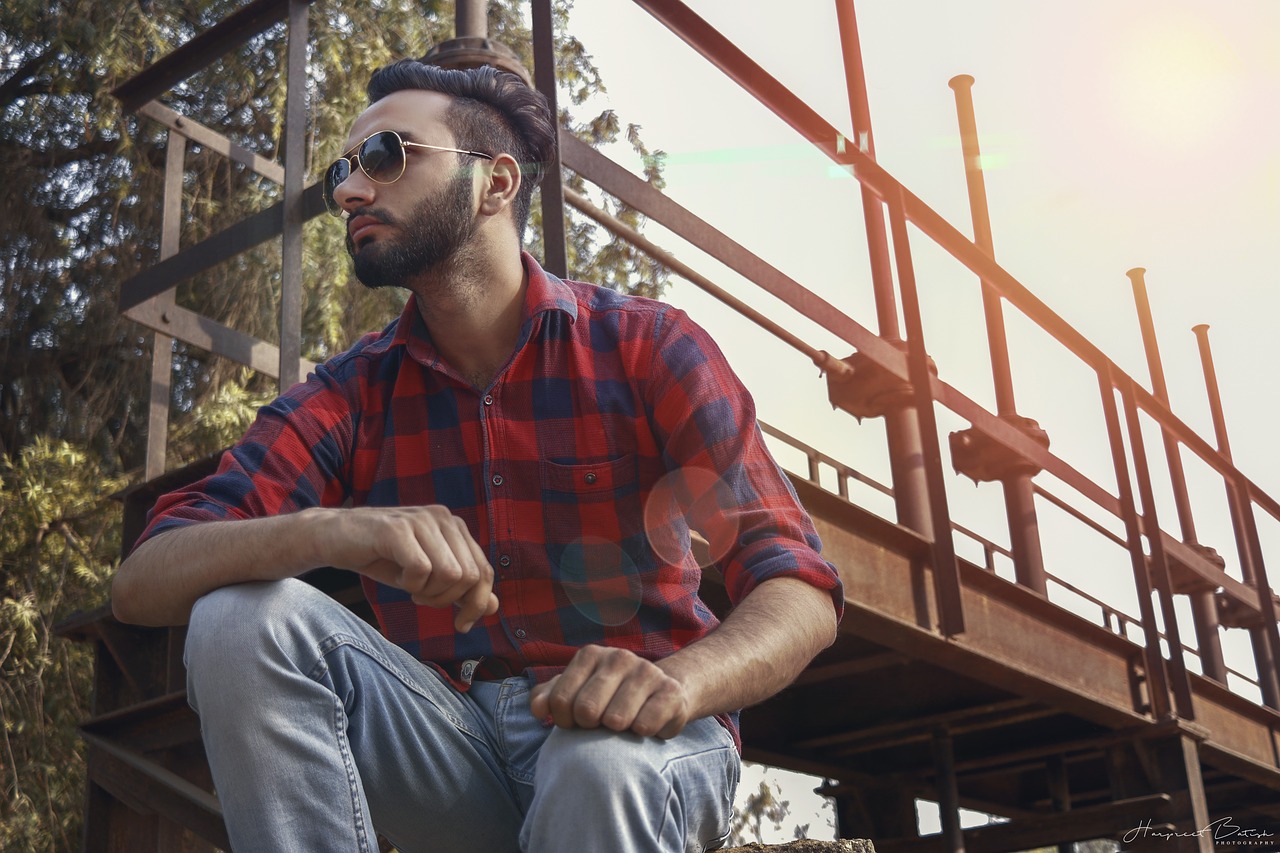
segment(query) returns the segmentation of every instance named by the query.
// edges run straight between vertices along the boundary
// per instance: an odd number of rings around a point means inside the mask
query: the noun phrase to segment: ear
[[[482,173],[484,176],[480,192],[480,213],[487,215],[494,215],[512,205],[522,182],[522,176],[519,164],[511,155],[504,153],[495,156]]]

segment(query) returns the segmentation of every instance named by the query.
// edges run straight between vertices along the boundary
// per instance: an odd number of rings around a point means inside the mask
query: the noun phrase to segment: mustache
[[[397,225],[395,217],[373,207],[368,206],[355,209],[347,215],[345,222],[349,223],[359,217],[364,216],[377,220],[380,224],[389,225]],[[346,248],[349,254],[354,258],[356,251],[349,228],[344,227]]]

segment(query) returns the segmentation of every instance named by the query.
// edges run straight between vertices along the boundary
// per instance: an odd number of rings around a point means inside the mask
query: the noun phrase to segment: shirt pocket
[[[629,492],[635,492],[637,480],[637,460],[634,454],[628,454],[613,460],[604,462],[564,464],[546,460],[540,461],[540,476],[544,497],[553,500],[564,500],[581,503],[615,500]]]
[[[540,463],[545,554],[558,600],[557,610],[575,644],[604,641],[609,631],[625,631],[638,612],[644,595],[643,577],[650,568],[649,551],[644,533],[636,455],[630,454],[607,462],[563,464],[544,460]]]

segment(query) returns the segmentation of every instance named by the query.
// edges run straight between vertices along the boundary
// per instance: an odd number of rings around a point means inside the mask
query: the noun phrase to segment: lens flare
[[[637,614],[641,601],[641,584],[635,563],[617,543],[594,537],[586,537],[567,544],[559,558],[557,579],[566,596],[579,612],[596,624],[613,627],[626,623]]]
[[[703,567],[716,563],[734,547],[739,531],[739,521],[734,509],[738,503],[730,486],[716,473],[702,467],[685,467],[664,475],[655,486],[646,502],[644,517],[646,534],[655,553],[666,563],[677,565],[686,559],[691,547],[689,530],[697,530],[707,541],[710,548],[706,557],[699,555],[698,564]]]

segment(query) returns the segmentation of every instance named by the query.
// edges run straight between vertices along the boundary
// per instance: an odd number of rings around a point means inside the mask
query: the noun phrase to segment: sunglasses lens
[[[398,179],[403,172],[404,166],[404,151],[399,136],[391,131],[384,131],[371,136],[361,147],[359,153],[359,162],[362,169],[372,180],[383,183],[391,183]]]
[[[323,196],[326,206],[330,213],[341,214],[341,207],[336,201],[334,194],[338,186],[350,176],[350,162],[346,159],[338,159],[325,172],[323,184]]]

